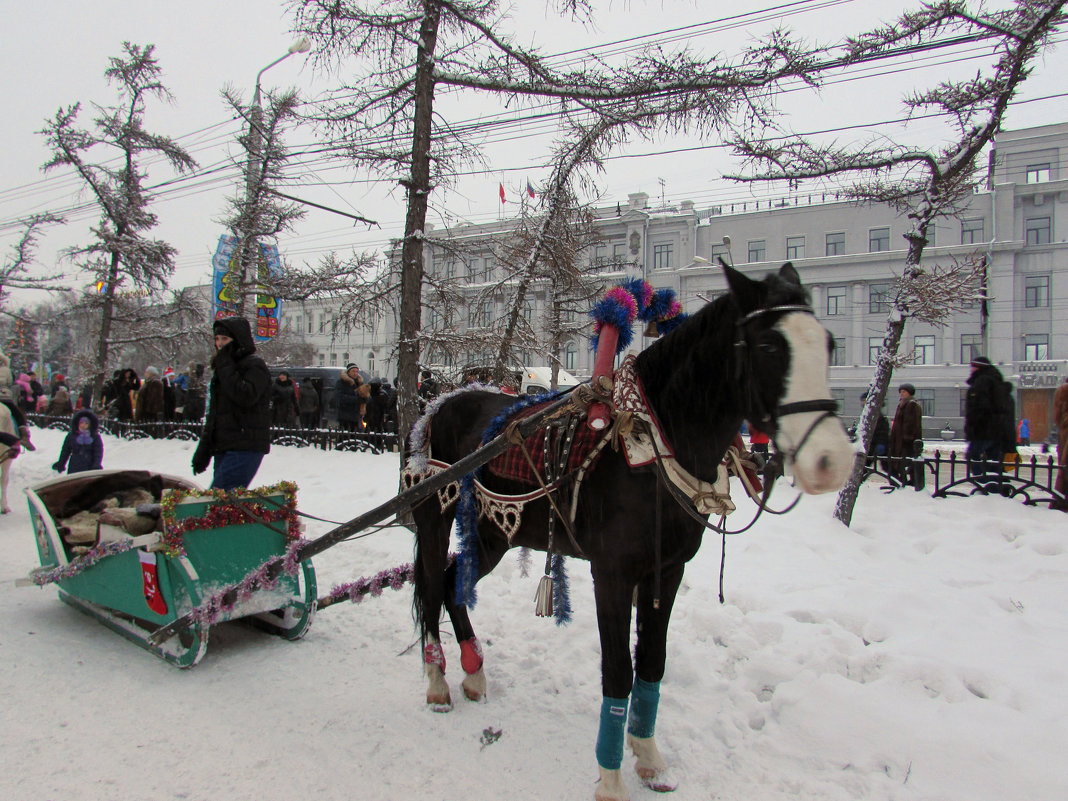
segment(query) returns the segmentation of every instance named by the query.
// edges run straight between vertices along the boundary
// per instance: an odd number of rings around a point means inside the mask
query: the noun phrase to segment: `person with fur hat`
[[[1002,446],[1003,434],[1006,428],[1001,399],[1004,380],[1000,372],[986,356],[976,356],[970,362],[971,374],[967,380],[968,388],[965,401],[965,436],[968,442],[967,456],[970,475],[983,476],[992,472],[997,472],[1003,456]]]
[[[335,393],[338,405],[338,421],[341,428],[348,431],[363,431],[362,421],[366,410],[366,403],[370,395],[370,388],[364,384],[357,365],[349,362],[341,373],[335,385]]]
[[[906,459],[916,455],[914,442],[922,439],[922,407],[915,399],[915,386],[909,383],[904,383],[899,388],[899,403],[890,427],[889,453],[890,457],[890,474],[903,484],[912,484],[912,470]]]
[[[159,369],[154,366],[148,366],[145,370],[142,384],[137,394],[135,417],[135,423],[156,423],[163,420],[165,408],[164,397],[164,388]]]
[[[70,431],[64,440],[59,458],[52,466],[53,470],[61,473],[66,469],[68,475],[89,470],[102,469],[103,442],[98,430],[99,423],[95,414],[90,409],[83,409],[74,413],[70,426]]]
[[[214,460],[212,488],[229,490],[249,486],[270,446],[270,406],[271,376],[263,359],[258,357],[249,321],[239,316],[214,320],[213,331],[216,351],[211,364],[214,371],[208,387],[208,409],[199,443],[192,460],[193,474],[203,473]]]

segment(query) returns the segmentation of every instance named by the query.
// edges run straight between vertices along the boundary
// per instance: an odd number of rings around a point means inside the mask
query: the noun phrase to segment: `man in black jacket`
[[[212,488],[229,489],[248,486],[255,475],[263,457],[270,450],[270,399],[271,377],[263,360],[257,356],[249,322],[243,318],[233,317],[216,320],[213,325],[216,353],[212,361],[213,373],[208,390],[208,410],[199,444],[192,461],[193,473],[198,474],[206,470],[211,459],[215,462]]]
[[[1005,412],[1001,398],[1003,394],[1003,376],[987,357],[977,356],[971,360],[971,375],[967,380],[968,386],[965,403],[965,435],[968,442],[967,456],[970,474],[982,476],[988,473],[997,472],[1003,456],[1002,442],[1005,425]]]

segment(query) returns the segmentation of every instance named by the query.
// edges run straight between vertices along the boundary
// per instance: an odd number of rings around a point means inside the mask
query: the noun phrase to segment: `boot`
[[[36,450],[35,446],[31,443],[29,435],[29,428],[25,426],[18,428],[21,442],[27,451],[34,451]]]

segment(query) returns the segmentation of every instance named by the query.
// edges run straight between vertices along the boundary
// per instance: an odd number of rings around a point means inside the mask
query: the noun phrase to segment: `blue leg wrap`
[[[596,756],[599,766],[607,770],[619,770],[622,762],[624,739],[624,724],[626,720],[628,699],[603,697],[600,716],[600,723],[596,747]]]
[[[631,697],[628,726],[627,730],[631,735],[641,738],[648,738],[654,736],[660,692],[660,682],[647,682],[635,676]]]

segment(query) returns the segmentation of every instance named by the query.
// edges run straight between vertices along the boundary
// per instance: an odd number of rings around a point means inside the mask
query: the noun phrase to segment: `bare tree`
[[[910,112],[938,111],[953,122],[957,137],[938,151],[877,143],[851,147],[823,146],[801,137],[751,139],[738,137],[734,150],[758,170],[740,180],[796,180],[834,176],[854,177],[848,194],[860,201],[888,203],[903,211],[911,222],[904,268],[896,286],[872,383],[858,422],[857,435],[866,452],[895,366],[902,361],[898,352],[906,320],[913,318],[939,325],[978,296],[982,261],[968,260],[949,266],[927,267],[921,263],[930,227],[937,218],[954,215],[979,183],[982,163],[979,157],[1001,128],[1006,109],[1057,29],[1064,24],[1064,0],[1018,0],[1010,9],[994,12],[956,0],[943,0],[902,16],[896,21],[850,41],[851,59],[862,60],[896,46],[922,45],[946,33],[981,37],[989,42],[997,58],[989,69],[965,81],[944,81],[932,89],[908,95],[904,101]],[[850,479],[838,496],[834,517],[849,525],[863,475],[864,452],[858,453]]]
[[[668,129],[705,133],[718,129],[734,112],[760,118],[768,112],[770,94],[778,81],[791,76],[810,82],[818,61],[815,56],[782,32],[754,45],[736,59],[714,59],[651,48],[629,62],[613,66],[589,58],[576,70],[559,70],[537,52],[517,45],[503,33],[498,4],[492,0],[427,0],[378,8],[352,0],[294,0],[298,30],[316,42],[318,62],[332,68],[353,59],[363,66],[357,76],[327,98],[322,116],[332,136],[353,159],[384,175],[395,177],[407,190],[408,206],[401,248],[399,338],[399,421],[402,432],[412,425],[418,412],[416,394],[424,271],[422,260],[430,195],[458,167],[479,157],[478,143],[470,135],[435,117],[434,100],[438,87],[459,87],[502,99],[553,99],[571,113],[567,123],[587,133],[568,137],[590,149],[611,147],[633,134],[647,135]],[[590,4],[583,0],[555,3],[563,13],[590,15]]]
[[[7,261],[0,263],[0,310],[2,310],[12,289],[26,289],[56,291],[67,291],[65,287],[57,283],[64,277],[61,272],[43,276],[35,276],[30,273],[30,266],[34,264],[38,238],[43,227],[49,224],[61,224],[65,220],[52,214],[38,214],[31,216],[22,222],[23,232],[18,241],[13,247],[13,256]]]
[[[91,130],[76,127],[81,104],[59,109],[40,132],[45,137],[52,154],[44,169],[72,168],[101,213],[100,223],[92,231],[94,239],[90,243],[70,250],[69,255],[80,269],[90,274],[99,287],[99,327],[95,356],[94,396],[100,395],[104,379],[119,296],[127,290],[160,290],[166,286],[174,270],[175,248],[161,240],[149,239],[145,234],[157,225],[157,216],[149,209],[151,198],[144,185],[146,174],[141,164],[142,157],[159,155],[179,173],[195,168],[196,161],[171,138],[146,131],[142,123],[148,98],[170,100],[170,94],[161,81],[162,72],[154,55],[154,45],[140,46],[124,42],[122,56],[111,58],[104,76],[118,87],[119,105],[105,108],[93,105],[96,115]],[[95,162],[89,160],[90,153],[107,152]]]

